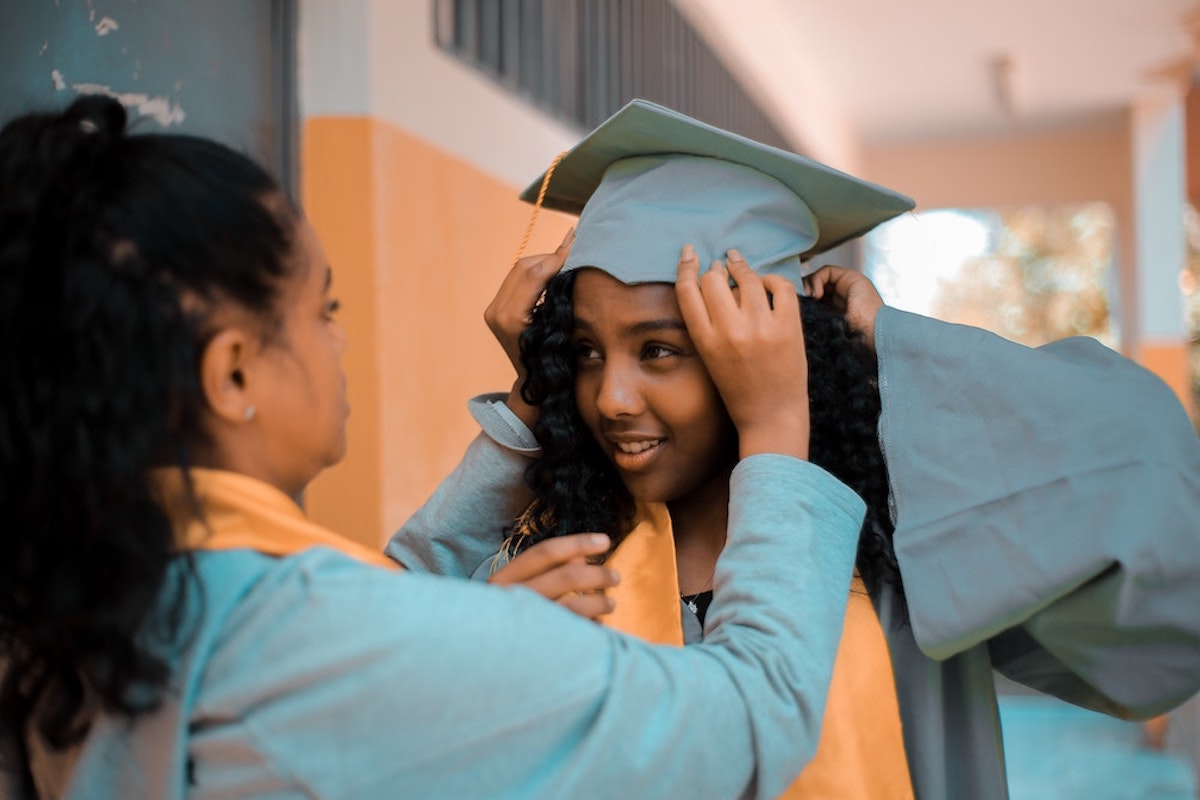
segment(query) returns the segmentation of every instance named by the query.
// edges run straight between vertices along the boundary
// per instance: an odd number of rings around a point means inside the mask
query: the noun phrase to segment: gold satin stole
[[[784,800],[912,800],[913,795],[904,746],[892,665],[883,631],[860,577],[853,579],[827,701],[816,756],[780,798]],[[671,522],[665,505],[639,505],[636,525],[607,562],[623,576],[620,584],[610,592],[616,602],[615,611],[602,619],[609,626],[659,644],[681,645],[683,640],[679,590]]]
[[[185,490],[182,472],[174,468],[161,468],[151,472],[160,500],[171,520],[181,548],[211,550],[248,549],[274,556],[285,556],[316,546],[324,546],[344,553],[364,563],[396,569],[400,566],[383,554],[318,525],[307,518],[301,508],[289,497],[277,488],[255,478],[229,471],[195,468],[190,470],[194,492],[205,519],[198,519]]]

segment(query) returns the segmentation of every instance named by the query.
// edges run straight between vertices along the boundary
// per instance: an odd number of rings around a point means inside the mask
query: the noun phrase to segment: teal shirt
[[[793,458],[764,455],[744,460],[733,473],[730,540],[718,564],[710,635],[705,644],[684,649],[650,645],[589,622],[526,590],[372,567],[322,548],[279,559],[248,551],[204,552],[195,557],[204,604],[189,645],[175,658],[175,680],[162,708],[132,724],[102,716],[78,753],[34,763],[42,786],[67,786],[65,797],[237,798],[560,798],[775,797],[815,752],[863,510],[859,498],[819,468]]]

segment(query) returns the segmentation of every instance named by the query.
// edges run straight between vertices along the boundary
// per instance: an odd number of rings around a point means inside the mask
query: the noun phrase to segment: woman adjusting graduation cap
[[[518,321],[532,309],[532,322],[520,337],[519,391],[471,404],[488,438],[533,460],[485,469],[469,459],[440,493],[392,538],[387,553],[409,566],[470,574],[502,555],[573,530],[605,530],[619,542],[607,560],[624,575],[609,623],[658,641],[699,642],[722,609],[723,576],[716,561],[726,527],[745,512],[727,488],[745,439],[736,423],[748,396],[778,397],[776,357],[805,361],[808,379],[789,404],[811,414],[810,460],[852,488],[868,503],[855,564],[863,593],[852,590],[817,756],[791,789],[797,796],[999,798],[1008,796],[992,670],[1080,705],[1126,718],[1154,715],[1179,704],[1200,688],[1200,618],[1180,610],[1200,607],[1200,448],[1188,418],[1170,390],[1151,374],[1090,339],[1071,339],[1032,350],[984,332],[886,308],[864,276],[836,268],[813,270],[805,260],[913,206],[901,195],[645,102],[635,101],[590,134],[522,196],[580,216],[574,243],[552,257],[560,273],[507,297]],[[750,301],[727,288],[747,276],[785,280],[801,297],[802,347],[746,364],[706,344],[729,310]],[[720,302],[697,314],[700,295]],[[513,351],[511,326],[500,338]]]

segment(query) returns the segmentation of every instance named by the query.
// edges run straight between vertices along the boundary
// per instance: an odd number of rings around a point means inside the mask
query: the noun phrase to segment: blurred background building
[[[1072,334],[1093,335],[1159,373],[1195,414],[1200,402],[1200,146],[1200,4],[1195,0],[841,0],[6,0],[0,39],[0,117],[97,91],[120,97],[143,130],[166,129],[212,135],[265,160],[300,198],[329,253],[350,339],[351,455],[312,486],[306,502],[318,521],[378,546],[452,468],[476,430],[464,407],[467,396],[510,385],[511,370],[482,323],[482,311],[511,263],[531,212],[515,196],[581,135],[635,96],[660,102],[715,124],[791,149],[913,196],[918,209],[822,259],[863,268],[893,305],[988,328],[1029,345]],[[1196,796],[1197,714],[1194,707],[1172,716],[1159,750],[1160,731],[1085,714],[1001,687],[1014,798],[1190,798]],[[572,220],[546,211],[535,226],[529,253],[554,247]]]

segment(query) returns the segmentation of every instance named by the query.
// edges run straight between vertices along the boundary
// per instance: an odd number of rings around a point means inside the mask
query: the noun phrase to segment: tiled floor
[[[1196,800],[1198,796],[1197,778],[1190,763],[1179,757],[1144,747],[1141,726],[1100,715],[1043,696],[1021,695],[1000,695],[1000,705],[1009,777],[1011,800]]]

